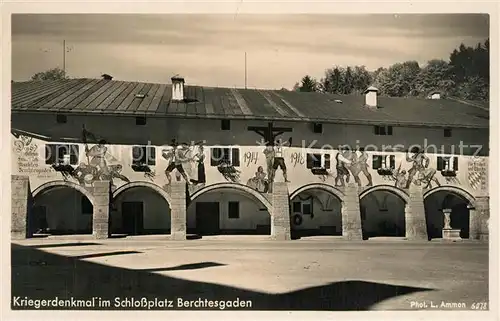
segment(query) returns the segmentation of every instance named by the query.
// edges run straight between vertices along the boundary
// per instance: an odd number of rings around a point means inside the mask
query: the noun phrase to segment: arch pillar
[[[358,193],[358,186],[353,183],[349,183],[346,188],[345,193],[344,201],[342,203],[342,235],[344,239],[351,240],[362,240],[362,230],[360,210],[360,199]]]
[[[288,186],[286,182],[274,182],[272,189],[272,203],[271,222],[271,235],[272,239],[277,240],[291,240],[290,210]]]
[[[409,191],[409,200],[405,207],[405,221],[406,239],[411,240],[428,240],[424,201],[423,190],[422,186],[411,184]]]
[[[105,239],[110,237],[110,215],[111,193],[111,186],[110,181],[97,181],[93,183],[92,192],[94,200],[93,205],[93,213],[92,230],[92,234],[95,239]]]
[[[170,186],[171,188],[171,196],[170,194],[171,201],[170,205],[171,209],[171,240],[186,240],[187,220],[187,212],[186,183],[181,181],[182,182],[173,181]]]
[[[18,240],[25,239],[31,236],[31,232],[29,226],[29,217],[28,213],[31,207],[30,202],[32,201],[29,183],[29,177],[20,175],[11,175],[11,240]]]
[[[471,208],[469,214],[470,214],[469,229],[469,238],[471,239],[487,241],[489,240],[489,219],[490,215],[489,210],[489,197],[477,197],[475,201],[475,207]]]

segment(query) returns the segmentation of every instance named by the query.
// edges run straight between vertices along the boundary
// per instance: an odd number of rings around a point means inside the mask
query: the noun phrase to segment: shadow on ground
[[[281,294],[273,294],[206,282],[197,282],[151,273],[151,271],[164,271],[179,269],[206,268],[223,264],[212,262],[204,262],[170,268],[137,270],[115,267],[84,261],[80,257],[70,258],[41,251],[36,248],[12,244],[12,295],[34,299],[49,299],[57,297],[61,299],[89,299],[97,297],[114,301],[115,297],[132,297],[138,299],[143,297],[160,300],[181,298],[185,300],[207,300],[217,301],[251,300],[253,310],[369,310],[374,304],[390,298],[422,291],[433,291],[428,289],[359,281],[349,281],[332,283]],[[12,309],[22,309],[11,302]],[[35,266],[29,262],[46,262]]]
[[[69,247],[80,246],[93,246],[100,245],[99,243],[87,242],[77,242],[75,243],[66,243],[48,244],[44,244],[33,246],[31,246],[39,249],[44,248]]]

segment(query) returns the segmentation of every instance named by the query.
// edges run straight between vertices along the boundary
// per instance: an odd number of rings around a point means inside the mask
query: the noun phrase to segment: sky
[[[324,75],[325,69],[335,66],[363,65],[372,70],[413,59],[422,64],[431,59],[449,59],[450,53],[462,43],[472,46],[489,38],[489,19],[487,15],[463,14],[347,15],[272,15],[252,14],[224,15],[164,14],[160,15],[76,14],[14,14],[12,18],[12,79],[16,81],[28,80],[37,72],[63,66],[63,40],[66,40],[66,71],[70,78],[97,78],[104,73],[112,75],[116,80],[169,83],[171,77],[178,74],[184,77],[187,84],[224,87],[245,87],[245,51],[247,56],[247,87],[252,88],[290,88],[306,74],[319,79]]]

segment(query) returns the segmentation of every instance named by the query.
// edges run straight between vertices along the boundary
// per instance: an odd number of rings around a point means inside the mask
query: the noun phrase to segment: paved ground
[[[44,299],[51,298],[96,298],[111,300],[113,306],[115,297],[155,300],[174,300],[176,306],[178,298],[189,300],[251,300],[253,309],[265,310],[383,310],[457,308],[457,303],[464,303],[463,309],[471,309],[473,303],[480,308],[487,307],[476,303],[488,302],[488,244],[464,241],[455,243],[373,240],[361,242],[350,242],[329,238],[305,239],[288,242],[276,242],[257,237],[224,237],[185,241],[165,241],[160,237],[142,237],[96,241],[87,236],[69,238],[59,237],[21,241],[12,244],[12,296]],[[449,306],[441,306],[442,301]]]

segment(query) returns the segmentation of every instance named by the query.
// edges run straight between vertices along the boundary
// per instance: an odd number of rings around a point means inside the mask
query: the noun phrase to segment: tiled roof
[[[486,109],[461,101],[445,99],[427,99],[378,97],[379,108],[371,109],[364,106],[364,95],[337,95],[288,91],[203,87],[185,85],[186,101],[178,102],[171,100],[171,85],[96,79],[71,79],[66,80],[12,83],[12,112],[48,112],[110,114],[141,115],[163,117],[253,119],[330,122],[345,123],[456,127],[481,128],[489,128],[489,113]]]

